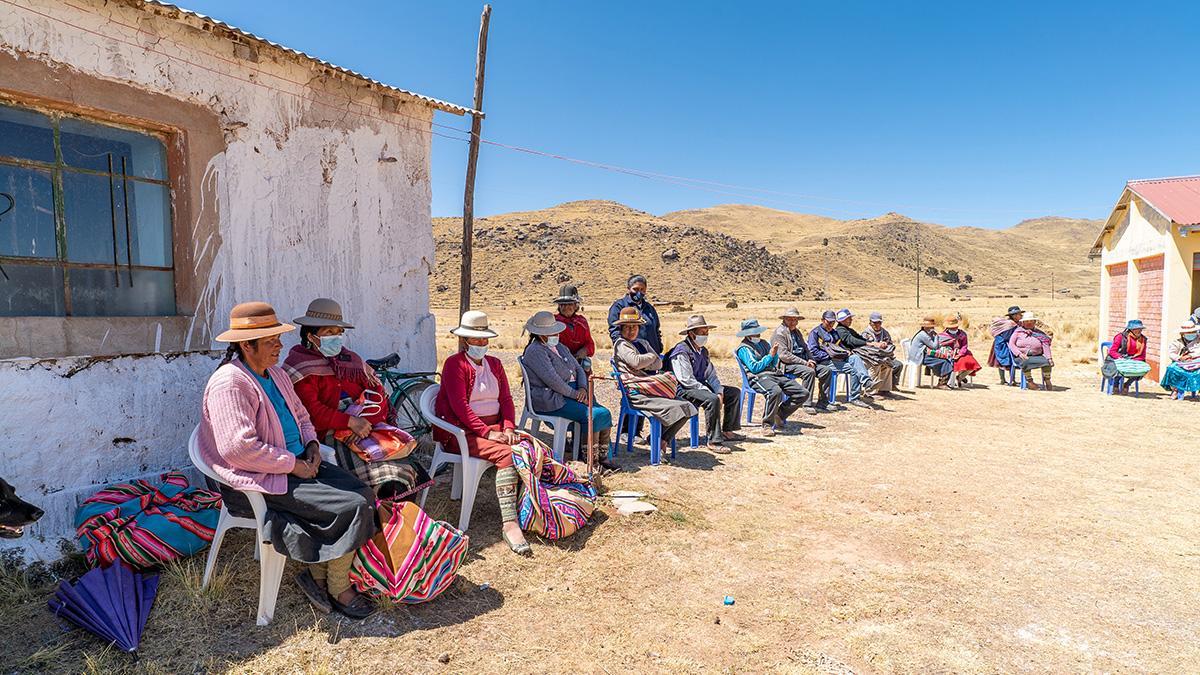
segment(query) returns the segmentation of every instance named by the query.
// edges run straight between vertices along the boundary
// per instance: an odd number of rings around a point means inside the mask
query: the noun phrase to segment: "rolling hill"
[[[1052,273],[1055,288],[1072,294],[1095,295],[1099,276],[1086,254],[1100,222],[1056,217],[1027,220],[1007,229],[957,228],[918,222],[895,212],[860,220],[843,220],[747,205],[724,205],[657,216],[610,201],[573,201],[542,210],[503,214],[475,220],[474,297],[480,306],[536,302],[551,298],[561,283],[576,282],[586,302],[603,305],[623,292],[626,276],[637,271],[649,276],[653,295],[663,302],[677,302],[797,298],[901,295],[911,293],[917,273],[917,252],[919,247],[923,292],[946,295],[1013,295],[1049,293]],[[431,284],[435,306],[454,306],[457,302],[461,219],[437,217],[433,222],[438,261]],[[944,272],[956,272],[959,282],[943,282]]]

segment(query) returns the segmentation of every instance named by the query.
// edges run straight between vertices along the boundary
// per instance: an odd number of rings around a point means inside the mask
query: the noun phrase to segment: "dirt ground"
[[[272,626],[254,626],[258,576],[248,533],[232,533],[221,553],[222,574],[207,592],[196,589],[202,558],[167,572],[137,661],[103,648],[81,633],[62,633],[45,609],[45,590],[5,578],[0,671],[275,672],[894,672],[1101,671],[1194,672],[1200,669],[1200,548],[1197,544],[1200,460],[1184,440],[1200,403],[1170,401],[1150,382],[1140,398],[1102,396],[1093,366],[1063,367],[1055,380],[1059,392],[1032,392],[997,386],[994,371],[984,371],[971,391],[917,390],[870,411],[857,409],[807,417],[770,441],[752,437],[727,456],[683,449],[673,464],[650,468],[644,444],[620,458],[625,470],[604,480],[602,488],[647,491],[660,510],[650,516],[622,517],[605,501],[594,526],[561,543],[535,542],[533,559],[517,559],[502,542],[489,474],[471,519],[471,555],[453,589],[429,604],[384,611],[360,624],[314,615],[287,576]],[[447,474],[426,505],[433,516],[455,522],[459,504],[448,500]],[[722,377],[735,383],[736,373],[726,361]],[[599,391],[612,404],[611,384]]]

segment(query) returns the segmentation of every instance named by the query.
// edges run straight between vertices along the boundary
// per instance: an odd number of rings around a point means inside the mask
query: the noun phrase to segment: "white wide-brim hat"
[[[498,337],[497,333],[489,329],[488,324],[488,318],[487,314],[481,311],[472,310],[464,313],[461,318],[459,326],[451,330],[450,333],[456,336],[466,338],[493,338]]]

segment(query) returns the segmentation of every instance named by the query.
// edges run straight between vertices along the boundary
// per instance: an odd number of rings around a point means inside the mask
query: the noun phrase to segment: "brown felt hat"
[[[931,315],[922,319],[921,324],[921,328],[932,328],[936,327],[936,321]]]
[[[788,307],[779,317],[780,319],[789,318],[794,318],[802,320],[806,318],[802,315],[801,315],[797,308],[793,307]]]
[[[229,343],[242,342],[278,335],[295,330],[293,325],[283,323],[279,321],[274,310],[270,304],[263,302],[255,301],[238,304],[230,311],[229,329],[217,336],[216,341]]]
[[[635,307],[625,307],[620,310],[619,318],[614,323],[614,325],[644,325],[646,321]]]
[[[959,319],[953,317],[947,318],[944,322],[944,327],[949,328],[957,328],[959,325]]]
[[[691,315],[687,320],[685,328],[679,332],[679,335],[685,335],[694,330],[707,328],[709,329],[716,328],[715,325],[707,323],[703,315]]]

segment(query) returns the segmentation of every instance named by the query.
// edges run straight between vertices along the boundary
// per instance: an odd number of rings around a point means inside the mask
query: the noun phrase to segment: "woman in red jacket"
[[[335,300],[320,298],[311,302],[305,315],[293,321],[301,326],[299,344],[291,349],[283,365],[310,417],[319,439],[335,450],[337,464],[373,488],[380,499],[409,499],[432,483],[424,469],[411,460],[404,459],[367,462],[334,436],[339,432],[348,432],[347,441],[354,442],[370,434],[374,425],[388,422],[391,412],[385,388],[374,372],[359,355],[345,347],[345,331],[354,327],[344,321],[340,305]]]
[[[561,287],[559,297],[553,299],[558,311],[554,318],[565,325],[566,329],[560,335],[560,343],[569,349],[584,369],[590,376],[591,370],[591,357],[595,355],[596,348],[587,319],[578,313],[581,301],[576,285],[565,285]]]
[[[511,549],[520,555],[531,555],[531,550],[517,522],[519,475],[513,466],[512,447],[520,439],[516,430],[514,405],[505,371],[499,359],[486,356],[489,340],[498,335],[489,329],[487,315],[479,311],[469,311],[463,314],[459,326],[450,332],[458,338],[458,352],[448,357],[443,366],[440,389],[435,402],[435,415],[464,431],[469,455],[487,460],[497,467],[495,483],[503,527],[502,536]],[[434,438],[446,448],[456,448],[454,436],[440,429],[434,429]]]

